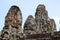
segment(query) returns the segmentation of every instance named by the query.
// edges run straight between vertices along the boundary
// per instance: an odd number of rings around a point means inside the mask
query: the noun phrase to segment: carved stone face
[[[22,15],[20,9],[19,11],[19,7],[16,6],[12,6],[9,11],[6,17],[5,18],[5,25],[11,25],[16,27],[16,26],[20,25],[21,27],[22,23]]]
[[[22,30],[21,24],[22,26],[22,15],[20,10],[19,7],[15,6],[12,6],[8,12],[7,16],[5,18],[5,24],[4,29],[5,27],[4,31],[5,30],[9,31],[9,36],[12,36],[10,35],[15,34],[19,32],[21,33],[22,32],[21,28]],[[8,35],[6,34],[3,36],[6,37]],[[8,29],[9,30],[7,30],[7,29]]]
[[[25,23],[24,28],[24,32],[28,34],[33,34],[37,32],[35,32],[36,30],[36,23],[34,18],[32,17],[34,16],[29,15]]]

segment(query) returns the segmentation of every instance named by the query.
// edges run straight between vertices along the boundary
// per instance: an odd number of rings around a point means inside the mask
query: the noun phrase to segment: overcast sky
[[[59,25],[60,15],[60,0],[0,0],[0,32],[4,26],[5,16],[7,15],[8,11],[12,5],[17,5],[20,9],[22,13],[23,19],[23,23],[24,23],[26,19],[29,15],[33,15],[34,17],[36,9],[39,4],[44,4],[46,7],[46,9],[48,12],[49,17],[54,19],[56,23],[56,26],[58,27],[56,27],[58,31],[60,28],[60,23]]]

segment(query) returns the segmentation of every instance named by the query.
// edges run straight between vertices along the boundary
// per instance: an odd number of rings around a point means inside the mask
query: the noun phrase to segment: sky
[[[44,4],[46,7],[47,12],[48,10],[48,15],[49,17],[54,19],[56,24],[56,28],[58,32],[60,30],[60,26],[59,22],[60,18],[60,0],[0,0],[0,32],[3,28],[5,23],[5,16],[7,15],[8,11],[9,10],[11,6],[15,5],[19,7],[22,13],[23,18],[22,22],[23,20],[23,25],[25,21],[28,16],[31,15],[35,16],[36,9],[39,4]]]

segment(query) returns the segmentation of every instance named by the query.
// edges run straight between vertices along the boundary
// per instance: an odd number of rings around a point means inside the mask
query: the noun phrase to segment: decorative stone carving
[[[36,24],[35,20],[32,15],[29,15],[24,25],[24,33],[28,35],[31,34],[36,34],[37,27]]]
[[[37,6],[36,13],[35,13],[35,20],[36,20],[36,24],[37,24],[38,31],[39,33],[44,33],[45,32],[45,33],[48,32],[48,29],[49,29],[49,25],[51,25],[51,26],[55,25],[55,22],[53,21],[53,23],[51,23],[51,21],[50,18],[48,17],[48,13],[45,7],[43,4],[39,4],[38,7]],[[56,29],[56,27],[52,29]],[[48,19],[49,19],[49,20]],[[50,21],[49,21],[50,20]],[[54,24],[53,24],[54,23]],[[52,24],[52,25],[51,24]],[[54,31],[54,30],[53,30]]]
[[[56,31],[56,25],[54,19],[51,19],[48,17],[48,13],[44,5],[43,4],[40,4],[37,6],[36,13],[35,13],[35,18],[31,15],[28,16],[27,20],[26,20],[23,29],[22,29],[22,14],[21,14],[21,10],[19,9],[20,8],[14,5],[14,6],[11,6],[10,10],[8,12],[7,16],[5,17],[5,24],[2,31],[1,31],[1,33],[0,33],[0,40],[45,40],[47,37],[48,39],[52,39],[52,37],[54,38],[54,37],[57,37],[57,35],[55,36],[56,33],[55,32]],[[52,35],[52,37],[51,37],[51,34],[50,33],[54,34],[54,35]],[[58,36],[60,32],[57,32]],[[54,33],[51,32],[54,32]],[[45,34],[45,33],[47,33]],[[46,34],[48,34],[46,35]],[[48,37],[48,36],[50,36]],[[39,38],[39,37],[41,37]],[[31,38],[29,39],[29,38]],[[34,39],[34,38],[36,38]],[[55,33],[55,34],[54,33]],[[42,38],[41,38],[42,37]],[[37,38],[37,39],[36,39]]]
[[[10,10],[8,12],[7,16],[5,18],[5,25],[3,29],[3,31],[4,37],[2,38],[6,38],[8,35],[11,40],[13,39],[11,38],[13,34],[15,40],[16,40],[16,34],[18,34],[18,32],[22,33],[22,15],[20,10],[19,7],[18,7],[14,5],[15,6],[11,6]],[[4,33],[5,31],[6,29],[6,33]],[[9,34],[6,34],[7,33]]]

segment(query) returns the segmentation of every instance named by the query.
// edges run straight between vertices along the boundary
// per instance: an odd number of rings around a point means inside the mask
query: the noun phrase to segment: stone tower
[[[35,19],[37,24],[38,30],[39,33],[43,32],[43,25],[45,24],[45,20],[46,22],[48,18],[48,13],[44,5],[43,4],[39,4],[36,10],[35,17]]]
[[[49,28],[50,28],[49,24],[50,26],[51,24],[52,28],[54,24],[55,25],[55,22],[52,20],[49,20],[51,19],[48,17],[48,13],[44,5],[43,4],[39,4],[36,10],[35,16],[35,20],[37,25],[38,30],[36,30],[40,33],[46,32],[44,33],[49,32],[48,29]],[[54,28],[53,32],[56,28],[56,26],[54,26],[53,30]],[[52,26],[51,23],[51,22],[52,21],[53,21]]]
[[[36,34],[37,30],[36,32],[37,28],[35,20],[32,15],[29,15],[24,25],[24,33],[27,35]]]
[[[21,32],[22,34],[22,15],[20,10],[19,7],[18,7],[14,5],[15,6],[11,6],[10,10],[8,12],[7,16],[5,18],[5,25],[3,29],[3,33],[2,36],[3,34],[3,39],[6,39],[7,40],[7,38],[10,40],[14,40],[12,39],[17,40],[17,38],[16,37],[20,35]]]
[[[28,16],[24,24],[23,30],[22,27],[22,18],[21,9],[20,11],[19,7],[15,6],[16,5],[12,6],[11,7],[7,14],[5,18],[5,23],[3,29],[0,33],[0,40],[51,40],[56,38],[60,40],[59,38],[60,38],[59,34],[60,36],[60,32],[56,32],[56,25],[54,19],[50,19],[48,16],[48,13],[44,5],[43,4],[39,4],[37,7],[35,15],[35,18],[31,15]],[[23,31],[23,32],[22,33],[22,31]],[[56,33],[57,33],[57,34],[56,35]],[[52,34],[54,35],[51,35]]]

